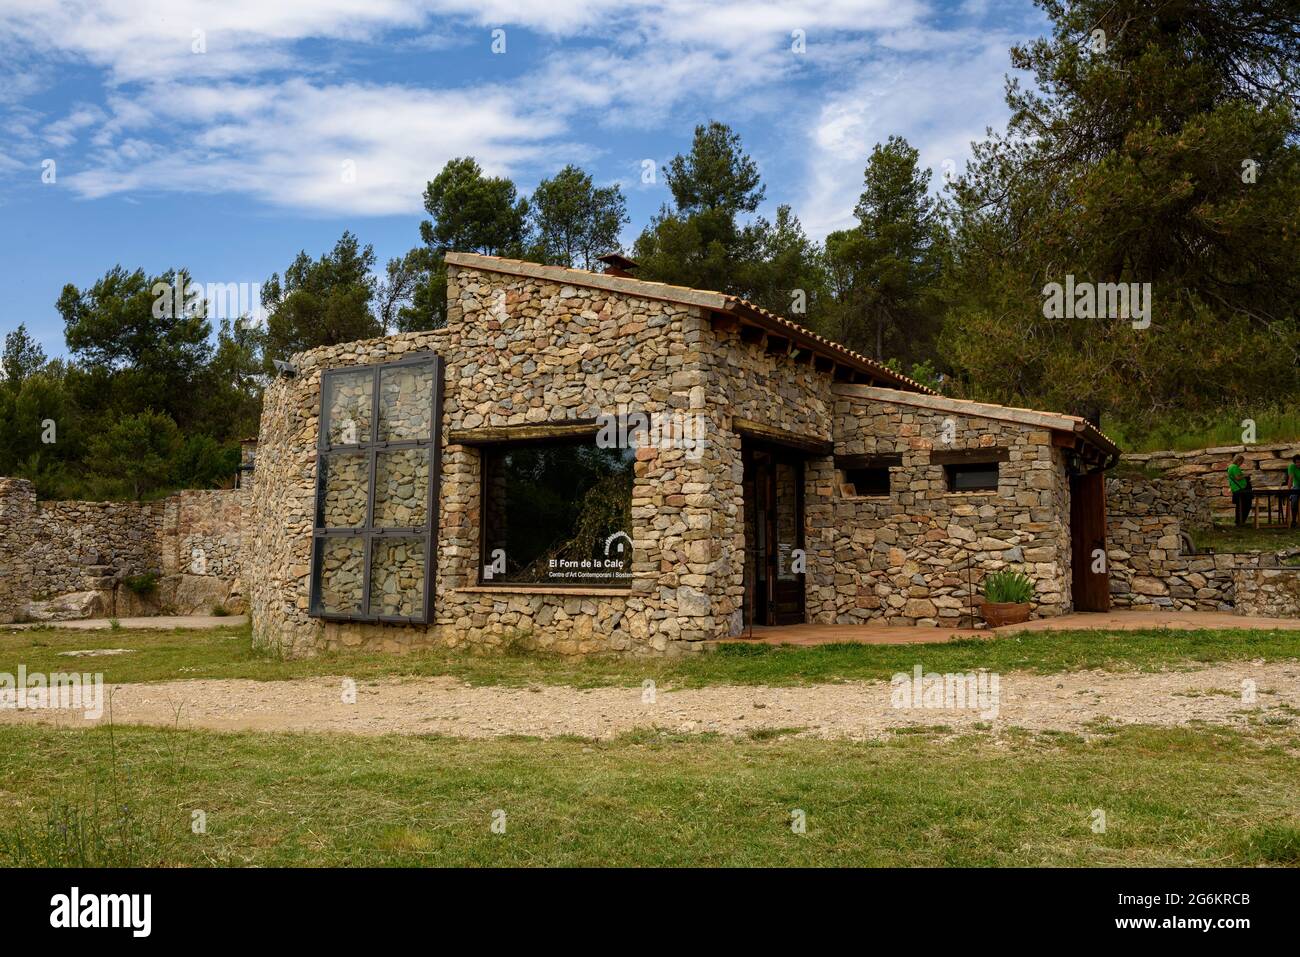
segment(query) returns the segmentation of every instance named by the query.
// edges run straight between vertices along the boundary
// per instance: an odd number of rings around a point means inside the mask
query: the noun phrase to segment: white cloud
[[[932,52],[881,55],[864,63],[853,79],[827,95],[807,133],[808,157],[804,196],[795,205],[809,234],[817,236],[854,224],[853,211],[861,191],[863,172],[873,146],[894,134],[902,134],[919,150],[921,166],[934,170],[932,188],[938,190],[946,160],[959,173],[970,156],[970,142],[984,138],[987,127],[999,128],[1009,115],[1004,102],[1004,76],[1011,71],[1007,50],[1015,38],[970,30],[926,45],[905,44],[909,51],[938,49]]]
[[[933,15],[924,0],[649,0],[616,6],[589,0],[230,0],[217,4],[188,0],[0,0],[0,50],[30,65],[25,93],[51,81],[60,60],[101,72],[102,104],[80,103],[50,121],[15,107],[0,119],[21,133],[7,151],[23,160],[50,145],[60,151],[60,180],[88,198],[143,191],[233,192],[282,207],[330,213],[390,214],[418,211],[424,183],[449,157],[473,154],[489,171],[528,180],[542,167],[611,152],[623,130],[680,129],[682,116],[716,115],[742,126],[754,114],[779,122],[781,142],[807,141],[805,202],[795,204],[811,233],[821,235],[850,216],[870,146],[893,132],[906,132],[927,163],[966,157],[965,143],[1002,119],[1001,80],[1009,37],[931,26]],[[363,82],[350,60],[363,55],[373,62],[385,51],[442,51],[472,43],[481,29],[485,65],[489,30],[497,26],[541,35],[541,43],[510,42],[511,82],[494,82],[491,68],[439,75],[436,80]],[[805,30],[807,53],[791,52],[790,32]],[[201,30],[206,53],[193,54],[194,30]],[[341,174],[346,161],[356,164],[354,183]]]
[[[521,115],[508,92],[497,89],[429,91],[383,85],[343,84],[322,87],[302,79],[248,91],[240,87],[184,89],[154,87],[143,101],[130,101],[131,110],[143,109],[160,128],[175,132],[170,141],[128,136],[92,152],[88,168],[68,173],[65,181],[82,195],[93,198],[124,191],[240,192],[276,206],[377,215],[418,211],[425,182],[451,157],[474,154],[489,172],[508,174],[545,156],[564,129],[556,120]],[[141,114],[137,111],[119,125],[124,129],[138,124]]]

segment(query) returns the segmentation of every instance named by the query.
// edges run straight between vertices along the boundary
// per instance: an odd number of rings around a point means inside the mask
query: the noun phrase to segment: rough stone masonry
[[[293,656],[335,648],[520,647],[563,653],[683,654],[747,627],[747,553],[755,543],[747,525],[743,451],[755,439],[803,447],[802,532],[807,563],[802,584],[806,621],[952,624],[968,612],[985,574],[1012,565],[1036,582],[1035,614],[1056,615],[1071,609],[1069,474],[1083,420],[946,399],[821,339],[816,343],[754,307],[732,322],[733,299],[716,294],[479,256],[450,256],[447,327],[316,349],[293,357],[296,374],[276,379],[266,390],[255,486],[246,523],[247,581],[255,642]],[[429,351],[445,361],[433,600],[428,625],[325,620],[313,614],[310,600],[323,371],[376,365]],[[462,436],[587,422],[618,409],[700,417],[704,439],[700,449],[638,448],[631,501],[632,579],[619,589],[481,584],[481,448]],[[952,491],[936,452],[988,453],[999,469],[995,490]],[[888,496],[858,496],[836,459],[872,453],[895,456]],[[334,539],[322,553],[332,575],[361,576],[362,556]],[[358,509],[356,484],[325,485],[324,509]]]

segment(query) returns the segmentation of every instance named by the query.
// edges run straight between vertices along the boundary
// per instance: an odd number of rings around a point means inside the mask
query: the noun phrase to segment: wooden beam
[[[520,425],[449,430],[448,437],[449,444],[474,446],[514,442],[523,442],[553,439],[595,436],[599,428],[596,419],[584,419]]]
[[[933,465],[966,464],[993,462],[1004,462],[1009,460],[1009,452],[1008,448],[987,447],[977,448],[946,450],[932,450],[929,461]]]
[[[768,334],[765,350],[766,354],[784,355],[789,352],[791,343],[789,338],[775,335]]]
[[[732,424],[733,430],[744,437],[770,444],[794,449],[816,455],[829,455],[833,453],[834,444],[832,440],[789,431],[751,420],[733,417]]]
[[[715,331],[722,332],[729,332],[738,329],[740,325],[740,321],[736,316],[726,313],[714,312],[710,314],[711,324]]]

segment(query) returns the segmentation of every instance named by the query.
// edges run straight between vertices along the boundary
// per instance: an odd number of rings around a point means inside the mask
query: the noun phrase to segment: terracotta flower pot
[[[1005,625],[1021,623],[1028,620],[1032,607],[1030,603],[993,603],[985,601],[981,606],[983,617],[990,627],[996,628]]]

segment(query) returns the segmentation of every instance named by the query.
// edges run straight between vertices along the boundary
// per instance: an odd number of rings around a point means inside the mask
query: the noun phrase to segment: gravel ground
[[[477,738],[507,735],[610,737],[636,729],[654,728],[675,732],[739,735],[766,729],[791,729],[822,738],[878,739],[900,728],[944,725],[956,730],[980,727],[1086,732],[1094,721],[1175,726],[1197,722],[1245,727],[1253,714],[1287,722],[1300,713],[1300,662],[1235,662],[1195,670],[1154,673],[1079,672],[1050,675],[1012,673],[999,676],[997,707],[985,698],[979,708],[894,707],[895,690],[889,682],[854,682],[793,687],[720,686],[674,691],[661,688],[649,696],[640,688],[576,689],[564,686],[472,687],[452,678],[366,680],[355,688],[355,701],[345,701],[348,678],[317,678],[270,682],[246,680],[193,680],[111,687],[113,722],[222,730],[428,734]],[[40,721],[80,727],[108,720],[108,707],[96,722],[77,711],[0,709],[0,723]],[[1243,681],[1254,682],[1255,702],[1244,700]]]

